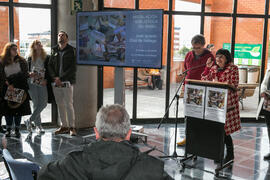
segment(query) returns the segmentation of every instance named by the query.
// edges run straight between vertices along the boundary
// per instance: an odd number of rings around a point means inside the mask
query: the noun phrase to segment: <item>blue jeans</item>
[[[14,120],[15,122],[15,128],[20,128],[20,127],[22,116],[5,116],[6,121],[7,125],[7,129],[11,128],[13,123]]]
[[[29,91],[28,91],[33,103],[33,112],[29,120],[34,122],[36,126],[40,126],[41,124],[41,112],[42,112],[45,107],[46,109],[48,99],[47,88],[46,86],[43,87],[39,86],[29,83]]]

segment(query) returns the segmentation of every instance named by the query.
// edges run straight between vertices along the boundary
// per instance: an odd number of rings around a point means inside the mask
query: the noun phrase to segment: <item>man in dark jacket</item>
[[[102,107],[99,111],[96,118],[96,127],[94,128],[98,141],[84,147],[83,151],[72,152],[64,159],[50,163],[41,169],[38,175],[38,180],[51,180],[55,179],[60,180],[74,179],[83,180],[157,180],[172,179],[164,170],[164,163],[160,160],[145,153],[141,153],[138,149],[130,144],[127,140],[129,140],[131,133],[129,116],[125,108],[120,105],[107,105],[106,107]]]
[[[49,73],[54,82],[53,87],[53,91],[60,116],[61,122],[62,124],[60,128],[55,131],[55,135],[60,134],[68,133],[72,136],[76,135],[75,124],[75,116],[73,104],[73,84],[75,84],[76,76],[76,56],[74,48],[68,44],[68,36],[66,32],[60,31],[58,35],[58,45],[52,48],[52,53],[48,65]]]

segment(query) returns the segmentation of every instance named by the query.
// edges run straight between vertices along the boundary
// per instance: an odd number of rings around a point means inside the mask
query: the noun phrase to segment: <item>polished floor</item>
[[[264,161],[263,157],[269,150],[269,143],[266,128],[264,124],[242,124],[243,128],[238,132],[232,135],[235,147],[235,161],[233,165],[221,171],[220,176],[223,176],[228,179],[270,179],[270,162]],[[86,130],[80,131],[78,136],[74,137],[70,137],[69,135],[61,135],[55,136],[52,132],[56,129],[46,129],[46,133],[40,136],[34,133],[30,137],[25,130],[22,130],[22,137],[18,139],[14,137],[8,138],[8,143],[7,148],[16,159],[26,159],[34,162],[41,166],[42,166],[51,161],[64,158],[67,153],[81,149],[86,144],[94,141],[94,137],[82,137],[92,133],[92,130]],[[179,162],[181,157],[177,159],[173,158],[168,158],[164,159],[165,163],[165,169],[170,175],[176,179],[216,179],[214,169],[218,166],[211,160],[199,157],[196,161],[188,161],[184,172]],[[147,151],[153,147],[157,149],[149,153],[155,156],[172,155],[174,151],[174,125],[170,124],[163,124],[160,129],[157,129],[157,125],[152,124],[150,125],[144,125],[144,131],[148,136],[146,145],[141,141],[135,144],[143,151]],[[0,180],[8,176],[3,165],[2,159],[0,159]],[[184,124],[178,126],[178,140],[183,139],[185,131]],[[185,149],[184,147],[176,149],[177,154],[180,156],[184,155]],[[1,139],[3,136],[1,133],[0,135]]]

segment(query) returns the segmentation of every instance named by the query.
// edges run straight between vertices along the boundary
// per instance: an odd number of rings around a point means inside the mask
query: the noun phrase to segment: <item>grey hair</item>
[[[101,107],[96,116],[96,120],[95,125],[99,133],[99,135],[103,138],[112,139],[116,138],[120,138],[124,139],[126,136],[130,128],[130,119],[129,115],[124,107],[118,104],[113,104],[115,105],[108,105]]]
[[[199,34],[198,34],[194,36],[191,41],[191,44],[198,44],[205,45],[205,37],[203,35]]]

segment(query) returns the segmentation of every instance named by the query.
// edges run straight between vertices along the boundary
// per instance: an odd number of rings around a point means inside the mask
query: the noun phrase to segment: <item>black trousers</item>
[[[225,134],[224,140],[225,146],[226,144],[227,149],[231,147],[233,147],[233,143],[231,135],[227,135]]]

